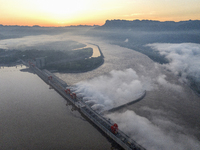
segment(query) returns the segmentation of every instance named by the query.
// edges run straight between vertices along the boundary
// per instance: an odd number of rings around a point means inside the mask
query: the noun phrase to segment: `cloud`
[[[163,55],[170,61],[169,64],[165,64],[164,66],[169,70],[173,72],[175,75],[179,75],[181,77],[181,81],[187,81],[187,77],[191,77],[198,81],[200,81],[200,44],[190,43],[173,44],[165,43],[155,43],[153,44],[147,44],[147,46],[149,46],[153,49],[157,51],[162,55]]]
[[[7,49],[20,49],[26,47],[33,46],[38,44],[50,42],[55,41],[59,41],[56,38],[56,37],[48,35],[41,35],[37,36],[26,36],[21,38],[17,38],[1,40],[0,43],[0,48]]]
[[[128,38],[123,42],[128,43],[129,41],[129,39]]]
[[[140,12],[131,14],[124,15],[122,16],[127,17],[140,16],[150,15],[154,15],[155,13],[155,11],[151,11],[153,12],[142,13],[138,13]]]
[[[169,82],[165,79],[166,77],[166,75],[162,75],[158,76],[157,82],[162,86],[168,89],[169,90],[177,91],[178,92],[182,92],[182,90],[183,90],[181,86],[174,84],[173,84]]]
[[[90,80],[77,83],[75,88],[74,89],[76,93],[82,93],[83,97],[89,97],[89,100],[93,100],[97,101],[97,104],[100,104],[104,106],[104,110],[106,110],[125,104],[134,100],[138,98],[143,95],[145,90],[146,90],[151,86],[146,85],[150,83],[146,83],[146,84],[142,82],[137,74],[134,70],[130,68],[123,71],[118,71],[114,70],[112,71],[107,75],[97,77]]]
[[[156,125],[155,126],[152,122],[145,118],[137,115],[136,116],[135,112],[129,110],[123,113],[115,113],[106,115],[106,117],[110,118],[118,124],[120,130],[121,130],[126,133],[130,137],[136,141],[144,147],[149,150],[187,150],[189,149],[196,150],[200,149],[200,145],[197,139],[195,139],[192,137],[188,135],[183,134],[179,132],[174,132],[170,130],[167,131],[163,130]],[[164,126],[168,125],[173,126],[177,129],[176,124],[166,120],[157,120],[157,123],[158,122]]]
[[[72,36],[70,36],[71,38],[70,38],[66,35],[70,33],[63,33],[65,34],[53,35],[42,35],[30,36],[26,36],[19,38],[15,38],[0,40],[0,48],[8,50],[28,50],[32,49],[43,50],[69,50],[77,48],[83,47],[86,45],[73,41],[72,42]]]

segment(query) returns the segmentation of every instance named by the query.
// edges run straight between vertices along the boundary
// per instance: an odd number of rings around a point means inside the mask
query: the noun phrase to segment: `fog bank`
[[[106,110],[122,105],[137,99],[138,98],[143,95],[145,90],[151,90],[151,85],[147,86],[146,83],[144,83],[133,69],[130,68],[123,71],[118,71],[114,70],[109,73],[109,75],[100,76],[87,81],[84,81],[76,84],[75,92],[78,93],[82,93],[83,98],[84,97],[89,97],[91,101],[92,100],[96,100],[97,104],[100,104],[104,106],[103,109]]]
[[[168,121],[165,119],[158,119],[160,127],[162,125],[171,126],[176,129],[180,131],[179,132],[175,132],[171,130],[165,130],[154,124],[149,120],[147,118],[137,115],[132,111],[128,110],[122,113],[115,113],[107,115],[106,117],[110,118],[115,121],[118,125],[119,129],[123,131],[133,139],[135,140],[144,147],[149,150],[187,150],[191,149],[194,150],[198,150],[200,149],[200,145],[198,140],[193,137],[189,135],[186,135],[180,132],[182,130],[180,126],[177,125],[172,122]]]
[[[170,62],[169,64],[165,64],[164,66],[175,74],[180,76],[182,81],[187,81],[187,77],[190,76],[194,78],[198,81],[200,81],[200,44],[190,43],[170,44],[172,43],[156,43],[152,44],[148,44],[145,46],[149,46],[160,53],[162,55],[166,57]]]

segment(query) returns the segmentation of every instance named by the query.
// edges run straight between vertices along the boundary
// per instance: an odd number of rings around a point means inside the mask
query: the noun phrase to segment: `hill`
[[[177,31],[184,30],[200,30],[200,20],[192,20],[176,22],[172,21],[167,21],[163,22],[150,20],[135,20],[131,21],[127,20],[106,20],[105,24],[102,26],[97,28],[105,28],[103,29],[110,28],[119,28],[128,29],[126,28],[133,29],[141,30],[156,31],[164,31],[171,30],[169,31],[179,30]]]

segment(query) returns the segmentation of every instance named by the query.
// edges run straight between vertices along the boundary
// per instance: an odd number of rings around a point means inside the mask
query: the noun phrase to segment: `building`
[[[36,60],[36,66],[39,68],[43,68],[45,65],[45,61],[46,57],[42,57],[34,59]]]

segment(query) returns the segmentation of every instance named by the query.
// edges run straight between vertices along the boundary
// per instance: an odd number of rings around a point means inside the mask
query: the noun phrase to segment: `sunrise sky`
[[[31,25],[50,26],[56,26],[83,25],[103,25],[107,19],[116,19],[133,20],[138,19],[142,20],[144,19],[166,21],[170,21],[195,20],[197,19],[200,20],[200,0],[47,0],[0,0],[0,24],[7,25],[26,25],[33,26]]]

